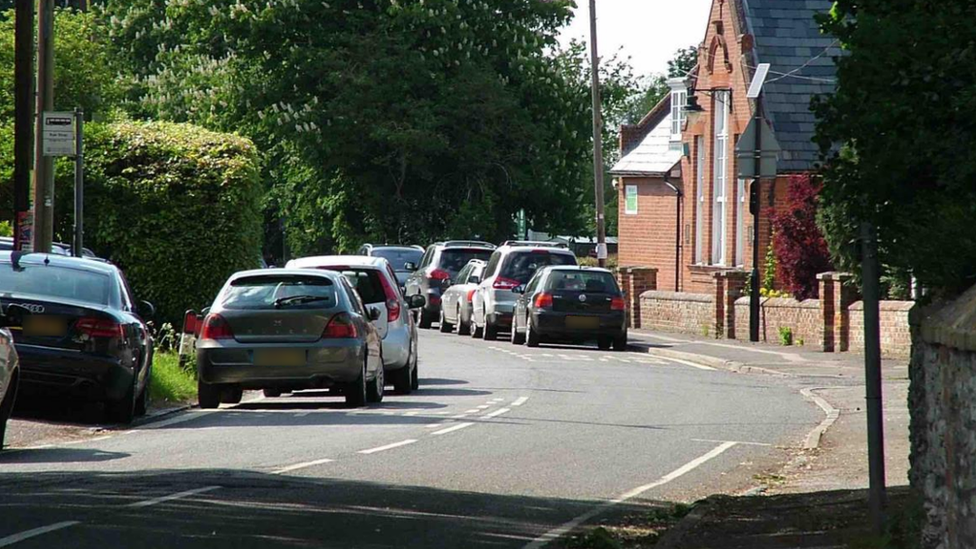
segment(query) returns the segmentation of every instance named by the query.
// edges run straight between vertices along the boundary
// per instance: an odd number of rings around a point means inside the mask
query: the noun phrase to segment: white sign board
[[[761,92],[770,68],[770,63],[761,63],[756,67],[756,71],[750,86],[747,92],[747,99],[756,99]]]
[[[76,156],[74,123],[75,114],[71,112],[44,112],[42,116],[42,155],[47,156]]]

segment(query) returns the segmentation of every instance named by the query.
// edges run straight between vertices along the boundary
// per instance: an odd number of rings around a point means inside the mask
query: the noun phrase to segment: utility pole
[[[751,274],[750,303],[750,341],[758,342],[760,338],[760,287],[761,283],[759,267],[760,263],[760,224],[761,204],[760,195],[763,170],[763,136],[764,125],[762,99],[762,89],[770,67],[769,63],[762,63],[757,65],[753,79],[747,92],[747,99],[755,99],[755,110],[753,123],[755,136],[753,158],[754,166],[752,183],[750,189],[750,210],[753,222],[753,262]]]
[[[866,401],[868,436],[869,485],[869,512],[873,531],[879,535],[883,534],[884,524],[884,510],[886,502],[884,443],[883,424],[879,310],[879,264],[877,248],[877,237],[874,227],[869,223],[861,223],[864,324]]]
[[[34,189],[33,252],[50,253],[53,236],[54,172],[54,158],[43,155],[43,113],[54,109],[54,95],[53,84],[54,62],[53,28],[54,8],[53,0],[38,0],[37,104],[35,124]]]
[[[15,11],[15,76],[14,179],[13,184],[14,206],[14,250],[20,250],[29,233],[23,234],[29,220],[31,155],[33,132],[33,111],[32,100],[34,93],[34,10],[34,2],[30,0],[16,0]]]
[[[74,231],[72,247],[72,255],[76,257],[82,257],[84,234],[84,160],[84,118],[82,109],[76,107],[75,114],[75,165],[74,210]]]
[[[602,122],[599,71],[599,62],[597,42],[597,29],[596,6],[595,0],[589,0],[590,16],[591,60],[592,83],[593,135],[594,150],[593,159],[597,238],[597,254],[599,267],[606,267],[607,252],[605,228],[604,203],[604,169],[602,155]]]

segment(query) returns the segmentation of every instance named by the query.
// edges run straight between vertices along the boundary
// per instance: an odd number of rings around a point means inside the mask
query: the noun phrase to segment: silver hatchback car
[[[218,295],[204,320],[197,346],[199,384],[198,395],[200,408],[217,408],[221,402],[239,403],[244,389],[294,390],[328,388],[342,392],[349,406],[361,406],[368,402],[379,402],[383,399],[384,375],[381,338],[370,321],[380,317],[379,309],[366,307],[345,277],[332,271],[276,269],[239,272],[230,278]]]

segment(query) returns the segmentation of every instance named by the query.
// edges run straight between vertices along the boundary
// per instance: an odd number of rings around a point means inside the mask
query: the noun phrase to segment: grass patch
[[[556,549],[643,549],[653,547],[658,541],[663,533],[692,511],[695,506],[681,503],[655,508],[648,512],[628,515],[620,518],[607,520],[600,526],[584,528],[559,540],[552,546]]]
[[[151,400],[155,405],[166,404],[178,404],[190,401],[197,397],[197,382],[194,370],[181,367],[177,353],[165,353],[161,352],[154,355],[150,393]]]

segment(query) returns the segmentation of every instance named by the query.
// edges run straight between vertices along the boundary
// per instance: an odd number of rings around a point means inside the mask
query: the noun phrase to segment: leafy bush
[[[779,338],[781,345],[786,346],[791,346],[793,343],[793,333],[792,328],[784,326],[779,327]]]
[[[817,206],[821,183],[808,175],[794,175],[789,178],[786,206],[782,211],[774,212],[771,216],[774,234],[773,243],[777,263],[776,276],[784,288],[801,300],[817,296],[818,290],[817,274],[830,271],[832,267],[826,242],[817,224]]]
[[[256,267],[260,256],[261,224],[257,153],[250,141],[236,136],[214,133],[188,124],[123,122],[106,125],[88,125],[86,132],[86,244],[124,269],[137,298],[152,301],[158,309],[156,321],[180,324],[184,310],[208,305],[228,276],[238,270]]]

